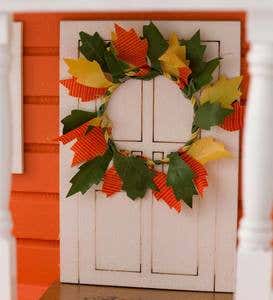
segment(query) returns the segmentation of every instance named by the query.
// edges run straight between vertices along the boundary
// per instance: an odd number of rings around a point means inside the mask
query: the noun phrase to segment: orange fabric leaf
[[[189,76],[192,72],[190,68],[188,67],[182,67],[180,68],[179,69],[179,79],[178,84],[180,89],[184,89],[185,86],[188,85],[188,78]]]
[[[166,184],[167,176],[164,172],[156,172],[156,176],[153,179],[154,182],[159,190],[160,191],[153,191],[153,194],[157,200],[161,199],[167,203],[170,208],[175,208],[176,212],[180,212],[182,207],[181,201],[177,200],[174,194],[173,189]]]
[[[72,166],[74,166],[81,163],[94,158],[97,156],[102,155],[104,154],[107,148],[107,146],[102,128],[98,127],[94,127],[91,131],[78,140],[71,148],[71,150],[75,152],[75,154],[73,158]]]
[[[208,174],[204,166],[192,157],[185,152],[183,152],[179,154],[181,157],[185,162],[191,169],[194,173],[194,178],[193,180],[196,188],[199,194],[203,197],[203,194],[206,187],[208,187],[207,174],[208,176]]]
[[[62,80],[60,80],[60,83],[69,90],[69,95],[75,97],[79,98],[84,102],[86,102],[97,99],[105,94],[107,90],[107,88],[95,88],[86,86],[78,83],[76,78],[74,76],[73,78]]]
[[[224,122],[219,126],[222,128],[229,131],[234,131],[239,130],[243,127],[245,110],[245,106],[242,105],[237,101],[232,104],[234,110],[231,114],[226,117],[225,116]]]
[[[134,29],[127,31],[121,27],[119,25],[115,24],[116,39],[113,42],[115,49],[116,49],[118,58],[132,65],[139,67],[146,65],[146,59],[148,47],[148,43],[146,39],[140,39]]]
[[[102,192],[106,194],[108,198],[110,196],[111,196],[116,193],[121,191],[122,185],[122,181],[116,170],[114,166],[113,166],[107,170],[104,176],[104,179],[102,188]]]
[[[78,139],[84,136],[85,132],[86,132],[89,125],[89,122],[87,122],[77,128],[72,130],[65,134],[61,136],[56,139],[57,141],[61,141],[64,144],[66,144],[71,141],[77,138]]]

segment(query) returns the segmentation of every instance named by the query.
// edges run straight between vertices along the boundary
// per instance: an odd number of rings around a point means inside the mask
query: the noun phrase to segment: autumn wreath
[[[212,84],[214,70],[218,67],[220,60],[219,56],[209,61],[204,61],[204,53],[207,47],[201,43],[199,30],[189,40],[179,39],[175,33],[171,34],[169,41],[165,40],[156,26],[152,23],[143,26],[143,37],[139,37],[134,29],[126,30],[115,24],[115,32],[112,33],[111,42],[105,42],[96,31],[92,36],[84,32],[79,32],[80,40],[79,50],[82,55],[77,59],[65,59],[69,74],[73,77],[60,81],[69,91],[69,95],[79,98],[83,102],[97,100],[99,105],[97,111],[72,110],[71,114],[63,119],[63,135],[58,138],[63,144],[76,140],[71,148],[74,153],[72,166],[81,164],[78,172],[70,181],[72,185],[67,196],[80,192],[84,194],[91,186],[99,184],[102,180],[102,190],[108,197],[122,190],[132,199],[143,198],[150,187],[156,200],[162,199],[172,208],[180,212],[183,201],[191,207],[193,195],[203,196],[204,189],[208,186],[207,177],[207,172],[204,166],[208,161],[230,156],[223,144],[210,137],[201,138],[201,129],[208,130],[213,126],[219,126],[226,130],[232,131],[239,130],[243,123],[244,108],[238,101],[241,94],[239,87],[243,77],[228,78],[222,76]],[[164,76],[175,83],[185,97],[192,103],[194,114],[191,136],[187,143],[175,152],[169,153],[163,160],[155,160],[142,156],[136,156],[129,152],[118,149],[112,137],[112,124],[107,115],[107,106],[113,93],[121,84],[130,79],[141,80],[151,80],[160,75]],[[157,171],[155,165],[168,165],[167,173]]]

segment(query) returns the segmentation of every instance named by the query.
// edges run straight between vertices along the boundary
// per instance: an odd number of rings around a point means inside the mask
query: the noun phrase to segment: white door
[[[169,209],[166,204],[153,199],[151,192],[147,192],[146,199],[131,201],[123,191],[107,199],[101,191],[101,187],[97,186],[83,196],[79,194],[67,199],[65,197],[70,185],[69,180],[78,169],[70,167],[72,153],[69,145],[61,146],[60,158],[61,216],[61,281],[66,282],[75,282],[90,284],[209,291],[233,291],[234,278],[237,205],[238,159],[238,133],[230,133],[216,127],[209,134],[224,142],[233,154],[233,159],[210,163],[208,167],[209,186],[203,199],[194,199],[193,209],[184,206],[181,214]],[[161,158],[171,151],[177,150],[189,138],[192,121],[192,107],[173,83],[161,76],[152,81],[131,80],[122,85],[115,93],[109,105],[109,114],[114,124],[113,135],[120,148],[142,153],[150,157]],[[218,56],[223,58],[220,68],[214,74],[216,79],[221,72],[230,77],[240,74],[240,22],[161,21],[154,21],[167,40],[171,32],[175,32],[182,38],[188,39],[200,28],[201,38],[207,46],[206,59]],[[109,39],[114,23],[113,21],[66,21],[61,23],[60,62],[61,78],[67,77],[67,68],[61,59],[64,57],[78,58],[78,32],[85,31],[92,34],[97,30],[105,40]],[[64,117],[74,108],[94,109],[94,103],[83,104],[70,97],[64,89],[60,87],[60,119]],[[141,33],[142,26],[149,21],[114,21],[126,28],[134,28]]]

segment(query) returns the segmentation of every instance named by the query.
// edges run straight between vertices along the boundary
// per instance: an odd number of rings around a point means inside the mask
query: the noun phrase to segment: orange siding
[[[119,19],[154,19],[215,20],[242,20],[242,71],[245,77],[243,85],[243,101],[245,101],[248,81],[246,60],[245,56],[248,49],[248,45],[245,40],[245,14],[241,12],[223,13],[182,13],[177,12],[173,13],[101,14],[17,14],[14,19],[24,22],[24,111],[25,171],[24,175],[14,175],[12,188],[11,205],[14,221],[14,233],[18,240],[18,275],[19,283],[26,285],[34,284],[43,286],[59,279],[59,222],[58,193],[59,189],[58,170],[58,146],[52,139],[58,135],[59,122],[58,117],[58,84],[59,72],[58,68],[59,60],[59,21],[64,20]]]

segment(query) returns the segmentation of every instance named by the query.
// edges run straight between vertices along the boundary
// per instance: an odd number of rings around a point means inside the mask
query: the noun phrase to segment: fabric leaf
[[[105,139],[103,131],[100,127],[92,127],[94,128],[90,131],[84,136],[77,141],[71,148],[71,150],[75,152],[73,159],[72,166],[82,163],[88,160],[90,160],[96,157],[96,156],[103,155],[107,149],[107,145]]]
[[[112,84],[113,83],[108,80],[107,80],[98,62],[96,61],[92,61],[92,62],[84,58],[81,58],[77,59],[64,59],[69,68],[68,72],[73,76],[77,78],[77,82],[86,86],[96,88],[107,88],[111,86]]]
[[[144,159],[140,157],[130,156],[124,156],[116,152],[114,155],[114,165],[118,173],[121,178],[123,183],[122,188],[127,193],[128,197],[134,200],[137,198],[143,198],[145,195],[148,188],[155,189],[157,188],[153,182],[153,178],[154,174],[147,166]]]
[[[220,79],[213,84],[203,89],[203,90],[200,97],[200,101],[202,104],[206,102],[210,102],[212,103],[216,102],[220,103],[222,107],[230,109],[232,109],[232,105],[231,104],[241,96],[241,93],[239,89],[242,80],[242,76],[238,76],[230,79],[224,76],[221,76]]]
[[[193,183],[194,174],[190,167],[183,161],[177,152],[173,152],[168,155],[169,161],[169,166],[167,176],[167,185],[172,188],[177,199],[183,200],[188,206],[192,207],[192,197],[197,194],[196,188]]]
[[[187,153],[191,156],[196,160],[202,164],[206,164],[208,161],[220,159],[220,158],[231,157],[231,153],[227,150],[225,148],[224,144],[219,142],[215,140],[211,137],[206,137],[200,139],[193,143],[189,149],[188,149]]]
[[[183,67],[187,67],[186,54],[186,46],[181,46],[178,39],[177,35],[174,33],[172,33],[169,40],[169,46],[167,50],[158,58],[161,62],[162,69],[164,72],[169,74],[177,78],[178,78],[180,74],[179,69]]]
[[[63,129],[63,134],[65,134],[71,131],[72,130],[77,128],[93,118],[97,117],[97,113],[95,112],[91,112],[80,110],[72,110],[70,115],[67,116],[61,121],[64,126]]]
[[[181,206],[181,201],[176,198],[172,188],[166,185],[167,175],[163,172],[156,172],[156,174],[153,180],[156,185],[159,191],[153,190],[153,194],[157,200],[161,200],[162,199],[170,208],[174,208],[177,212],[181,211],[182,204]]]
[[[183,90],[188,84],[188,79],[192,72],[190,69],[191,68],[186,67],[183,67],[179,68],[179,80],[178,82],[179,88]]]
[[[200,73],[204,66],[203,58],[205,50],[206,50],[206,46],[201,44],[200,31],[199,29],[191,38],[190,40],[183,40],[182,39],[181,44],[186,46],[187,50],[187,58],[190,62],[189,66],[192,71],[194,75]]]
[[[243,128],[245,111],[245,106],[242,105],[237,101],[232,104],[234,111],[224,119],[223,123],[219,126],[222,128],[229,131],[234,131],[239,130]]]
[[[104,176],[102,190],[102,192],[106,194],[108,198],[110,196],[111,196],[116,193],[121,191],[122,185],[122,181],[116,170],[114,166],[111,166],[106,172]]]
[[[112,51],[108,51],[106,52],[105,53],[105,60],[107,64],[110,73],[111,73],[113,80],[115,83],[119,82],[119,79],[123,78],[125,75],[125,70],[128,69],[128,65],[125,64],[116,58],[116,57]]]
[[[223,108],[219,103],[214,103],[206,102],[206,103],[198,107],[197,111],[195,112],[194,123],[198,127],[206,130],[210,130],[211,127],[217,125],[221,124],[224,120],[226,116],[230,115],[232,112],[232,110]]]
[[[127,31],[120,26],[115,23],[115,29],[116,37],[114,41],[113,40],[114,47],[117,53],[118,58],[134,66],[138,67],[146,65],[146,58],[147,54],[148,44],[146,39],[140,39],[134,29],[131,29]]]
[[[96,88],[90,87],[77,83],[77,80],[74,76],[73,78],[62,80],[60,80],[60,83],[69,90],[69,95],[74,97],[79,98],[84,102],[95,100],[105,94],[107,90],[107,88]]]
[[[71,196],[79,192],[83,194],[85,194],[90,187],[94,184],[99,184],[99,183],[102,179],[105,172],[111,160],[113,155],[111,150],[108,149],[105,153],[104,155],[100,156],[97,157],[92,160],[87,162],[81,166],[80,167],[78,173],[69,181],[72,185],[67,195],[67,197]]]
[[[168,44],[167,42],[161,34],[160,32],[154,24],[153,22],[149,22],[151,23],[148,25],[144,25],[143,28],[143,34],[144,36],[147,40],[149,45],[148,50],[148,56],[151,62],[151,66],[155,69],[161,73],[161,65],[159,60],[158,60],[161,55],[168,49]]]
[[[208,183],[207,178],[208,174],[204,166],[192,157],[185,152],[181,152],[180,156],[191,169],[192,170],[194,174],[194,178],[193,180],[196,188],[200,196],[203,197],[204,190],[208,187]]]
[[[79,33],[80,37],[81,44],[79,48],[80,51],[85,57],[87,59],[90,61],[94,60],[98,62],[104,72],[109,72],[109,70],[104,58],[104,55],[107,49],[107,45],[97,32],[94,33],[94,35],[90,35],[82,31],[82,32]]]
[[[75,139],[79,139],[85,135],[87,130],[88,130],[89,124],[89,122],[87,122],[85,123],[79,127],[70,131],[65,134],[61,136],[56,139],[57,141],[61,141],[64,144],[68,144],[66,143],[70,142]]]

